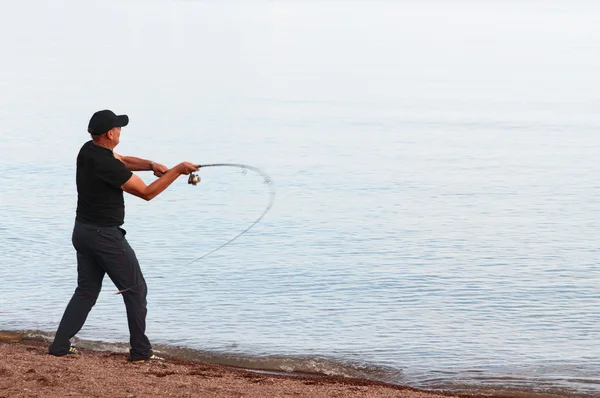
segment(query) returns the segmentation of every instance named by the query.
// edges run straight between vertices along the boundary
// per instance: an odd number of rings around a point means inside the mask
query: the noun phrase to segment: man
[[[164,360],[153,354],[151,345],[145,333],[147,308],[147,288],[136,255],[125,238],[125,230],[120,227],[124,222],[124,204],[123,191],[149,201],[165,190],[182,174],[186,175],[198,170],[198,166],[185,161],[170,169],[161,164],[139,158],[120,155],[112,151],[119,143],[121,128],[128,125],[129,119],[127,115],[117,115],[108,109],[94,113],[89,122],[88,130],[92,139],[83,145],[77,157],[76,179],[78,196],[76,216],[72,239],[77,255],[78,284],[61,320],[53,342],[49,348],[49,353],[56,356],[77,355],[78,351],[70,345],[70,339],[78,333],[95,303],[100,292],[103,278],[106,273],[119,290],[123,290],[123,298],[126,308],[130,337],[130,361]],[[158,178],[148,186],[132,171],[153,171]]]

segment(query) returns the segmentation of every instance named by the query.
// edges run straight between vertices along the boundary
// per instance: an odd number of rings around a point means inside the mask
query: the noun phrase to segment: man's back
[[[77,167],[76,178],[78,197],[76,221],[103,226],[119,226],[123,224],[125,211],[123,193],[121,186],[128,181],[132,174],[121,161],[115,158],[111,150],[96,144],[92,141],[88,141],[82,147],[77,158]]]

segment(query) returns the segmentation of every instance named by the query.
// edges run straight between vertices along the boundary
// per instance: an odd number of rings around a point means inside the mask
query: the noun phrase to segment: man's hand
[[[180,173],[178,174],[183,174],[188,175],[192,172],[197,171],[199,170],[199,166],[194,164],[190,162],[183,162],[174,167]]]
[[[122,190],[128,193],[148,201],[154,198],[172,184],[179,176],[183,174],[187,175],[194,171],[198,170],[200,166],[187,162],[182,162],[173,168],[167,171],[159,178],[147,186],[136,174],[132,174],[131,178],[121,186]],[[146,171],[148,166],[146,164]]]
[[[165,165],[157,163],[152,162],[151,165],[151,169],[156,177],[160,177],[164,174],[169,170]]]

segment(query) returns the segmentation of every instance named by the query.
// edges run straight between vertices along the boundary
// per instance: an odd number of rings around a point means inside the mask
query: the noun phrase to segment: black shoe
[[[152,363],[162,363],[167,361],[164,358],[157,356],[153,354],[149,358],[145,359],[137,360],[130,360],[130,362],[135,363],[147,363],[145,362]]]
[[[58,355],[51,353],[49,354],[56,356],[63,357],[61,356],[66,356],[77,357],[81,355],[81,352],[73,346],[70,346],[68,352],[65,354]]]

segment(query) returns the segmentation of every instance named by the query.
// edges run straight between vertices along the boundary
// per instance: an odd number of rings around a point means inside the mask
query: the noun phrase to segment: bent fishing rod
[[[269,202],[266,208],[258,218],[245,229],[225,243],[195,259],[184,265],[186,266],[196,262],[206,257],[231,243],[251,229],[255,225],[262,220],[262,219],[269,211],[273,205],[275,196],[275,190],[273,182],[269,175],[260,169],[259,168],[243,164],[231,163],[212,163],[214,164],[196,165],[199,169],[210,167],[228,167],[239,168],[243,170],[245,175],[247,169],[253,171],[260,175],[264,178],[264,183],[270,186]],[[197,174],[190,173],[188,180],[188,184],[195,186],[202,180]],[[115,292],[115,294],[121,294],[142,285],[140,284]]]

